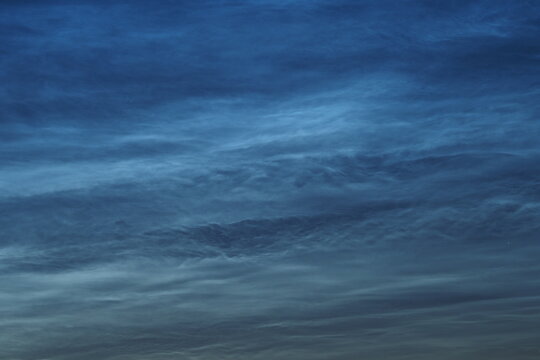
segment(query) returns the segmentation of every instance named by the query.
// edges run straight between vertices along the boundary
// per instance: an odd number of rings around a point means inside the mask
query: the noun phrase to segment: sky
[[[540,1],[464,0],[159,0],[2,0],[0,8],[0,358],[8,360],[467,360],[540,359]]]

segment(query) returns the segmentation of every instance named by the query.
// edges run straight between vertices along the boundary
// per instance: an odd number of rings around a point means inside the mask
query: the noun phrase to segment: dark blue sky
[[[0,10],[0,358],[18,360],[218,360],[413,360],[524,360],[540,358],[540,5],[539,1],[233,0],[126,1],[2,0]]]

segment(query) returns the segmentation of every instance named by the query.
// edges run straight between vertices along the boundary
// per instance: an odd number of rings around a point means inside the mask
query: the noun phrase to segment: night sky
[[[70,0],[0,0],[0,360],[540,360],[540,1],[334,0]]]

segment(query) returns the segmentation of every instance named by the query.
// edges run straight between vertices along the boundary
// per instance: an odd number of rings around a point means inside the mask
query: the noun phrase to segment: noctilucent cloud
[[[1,0],[0,15],[0,360],[538,360],[540,353],[540,1],[314,0],[79,0]]]

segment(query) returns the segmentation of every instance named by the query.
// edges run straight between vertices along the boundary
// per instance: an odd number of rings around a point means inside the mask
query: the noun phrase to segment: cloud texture
[[[96,1],[2,1],[0,14],[0,358],[14,360],[166,360],[395,359],[526,360],[539,358],[540,290],[540,146],[540,4],[535,1],[354,1],[350,0]]]

